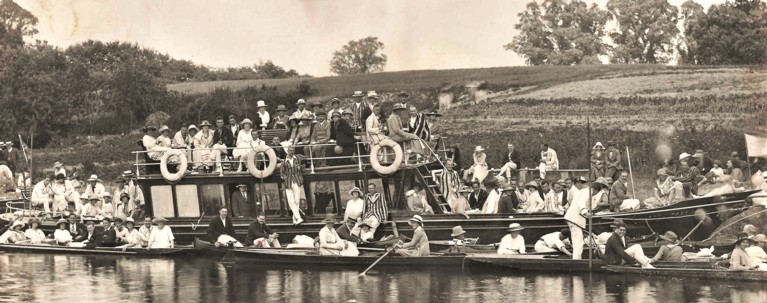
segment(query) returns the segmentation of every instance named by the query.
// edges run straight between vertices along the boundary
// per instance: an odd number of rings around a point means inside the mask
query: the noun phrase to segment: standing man
[[[257,106],[258,110],[256,114],[258,115],[258,120],[253,119],[255,123],[254,128],[255,129],[263,130],[267,129],[268,125],[271,121],[270,115],[267,111],[267,106],[263,100],[257,101]]]
[[[437,180],[438,184],[440,188],[441,192],[445,198],[447,203],[452,207],[456,204],[455,202],[458,198],[458,190],[460,186],[460,178],[458,172],[453,169],[454,163],[451,159],[447,159],[445,163],[445,169],[441,173],[438,179],[435,174],[440,171],[434,171],[433,180]],[[454,212],[457,210],[453,210]]]
[[[541,179],[545,179],[546,171],[553,171],[559,169],[559,164],[558,157],[556,151],[550,148],[548,143],[544,143],[546,144],[541,144],[541,158],[539,167],[540,175]]]
[[[589,204],[591,200],[589,190],[586,186],[587,180],[580,176],[574,183],[578,190],[575,193],[572,201],[569,206],[565,211],[564,218],[566,221],[570,232],[570,236],[573,247],[572,259],[577,260],[582,259],[583,248],[584,244],[583,234],[587,229],[587,219],[592,215],[589,211]]]
[[[497,176],[501,176],[505,175],[506,179],[511,181],[511,177],[515,170],[521,168],[520,157],[518,152],[513,144],[509,142],[507,145],[508,150],[502,158],[503,158],[506,163],[502,167]]]
[[[628,173],[624,171],[620,171],[620,177],[612,185],[609,194],[609,200],[610,210],[614,212],[618,212],[623,201],[630,198],[627,193],[628,187]]]
[[[607,141],[608,147],[605,152],[606,158],[606,166],[605,177],[609,177],[615,180],[619,179],[619,174],[623,169],[621,162],[621,154],[614,143],[611,141]]]
[[[303,221],[300,215],[299,206],[299,202],[302,198],[303,184],[302,168],[303,166],[299,157],[295,156],[295,148],[289,143],[284,143],[283,146],[286,151],[286,156],[280,168],[280,174],[285,190],[287,202],[292,212],[293,225],[300,225]]]
[[[6,144],[6,159],[9,167],[14,177],[17,172],[24,171],[25,163],[26,163],[23,156],[21,152],[13,147],[13,142],[9,140]]]
[[[335,156],[349,157],[353,155],[354,151],[356,151],[355,144],[358,141],[355,138],[355,133],[352,127],[346,119],[341,118],[341,114],[338,112],[334,112],[332,117],[333,121],[333,128],[331,132],[331,139],[336,141],[337,146],[334,148]],[[329,162],[333,165],[338,165],[350,163],[352,159],[333,159]],[[350,113],[344,112],[344,115],[350,115]]]
[[[388,210],[384,196],[377,192],[376,184],[370,183],[368,186],[368,193],[365,197],[365,200],[363,216],[363,221],[369,222],[371,232],[369,233],[374,234],[377,227],[382,224],[386,224],[388,216]]]
[[[223,246],[227,246],[231,243],[221,243],[218,239],[222,236],[228,236],[233,238],[235,235],[235,231],[231,220],[228,216],[228,209],[224,207],[219,210],[219,216],[214,218],[210,223],[208,227],[207,234],[210,241],[214,243],[216,247]]]
[[[365,122],[367,118],[372,112],[370,108],[368,103],[364,101],[364,95],[362,91],[355,91],[353,95],[354,102],[351,109],[351,113],[354,115],[355,119],[352,123],[356,130],[362,132],[365,128]]]
[[[231,196],[231,200],[233,212],[233,216],[243,217],[246,216],[252,216],[252,204],[247,191],[248,188],[246,184],[239,184],[237,186],[239,190],[232,193]]]
[[[278,105],[277,109],[276,110],[277,116],[273,119],[272,124],[272,129],[288,129],[289,121],[289,117],[286,115],[287,109],[285,105]]]
[[[326,113],[322,111],[315,112],[316,118],[316,123],[311,135],[312,152],[313,158],[322,158],[326,157],[328,146],[322,146],[328,144],[331,138],[331,126],[325,117],[327,117]],[[316,166],[326,166],[326,160],[322,159],[318,160],[313,160]]]
[[[214,132],[213,139],[212,141],[214,145],[217,144],[221,145],[222,144],[226,146],[227,150],[226,154],[232,157],[232,152],[231,148],[235,146],[235,138],[230,128],[229,127],[225,127],[225,123],[223,117],[216,117],[216,129]],[[217,150],[213,152],[218,152]]]
[[[233,137],[236,140],[240,130],[239,124],[236,116],[231,114],[228,118],[229,124],[228,126],[232,133]]]

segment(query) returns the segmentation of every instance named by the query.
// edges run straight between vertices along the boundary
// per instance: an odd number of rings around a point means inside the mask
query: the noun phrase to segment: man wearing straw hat
[[[327,150],[332,146],[323,146],[330,142],[332,130],[331,123],[326,120],[327,114],[323,111],[319,111],[315,113],[316,119],[316,124],[314,124],[314,128],[311,134],[311,138],[310,143],[313,144],[312,149],[312,155],[314,158],[324,158],[328,154]],[[325,166],[327,161],[323,159],[313,160],[315,166]]]
[[[591,199],[587,185],[587,180],[582,176],[574,179],[574,184],[577,189],[573,194],[572,200],[565,211],[564,217],[570,231],[570,237],[573,247],[572,258],[576,260],[582,259],[582,255],[584,243],[584,232],[586,229],[586,220],[591,214],[589,211],[589,203]]]
[[[521,254],[525,253],[525,243],[524,238],[521,234],[521,231],[525,229],[518,223],[513,223],[509,225],[508,234],[502,238],[498,247],[497,253],[500,255]]]
[[[354,115],[355,119],[352,126],[356,128],[357,131],[364,131],[365,126],[365,122],[367,118],[372,112],[372,111],[369,105],[364,99],[365,96],[362,91],[355,91],[352,96],[354,100],[350,112]]]
[[[309,117],[311,120],[312,114],[310,111],[305,108],[306,106],[306,102],[304,99],[300,99],[296,102],[297,110],[290,116],[293,118],[303,119]]]
[[[55,161],[54,164],[54,170],[53,174],[55,175],[62,174],[68,177],[66,169],[61,161]]]

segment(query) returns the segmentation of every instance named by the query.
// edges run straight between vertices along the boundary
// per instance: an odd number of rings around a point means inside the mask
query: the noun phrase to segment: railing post
[[[360,173],[362,170],[363,172],[361,156],[360,144],[359,142],[357,143],[356,144],[358,155],[358,165]]]
[[[136,161],[134,167],[135,165],[136,172],[136,176],[139,177],[140,177],[139,157],[139,152],[137,152],[136,155]]]
[[[311,144],[308,146],[309,150],[309,156],[311,172],[313,174],[315,173],[314,168],[315,168],[314,164],[313,153],[313,149]],[[305,148],[307,148],[306,146]]]

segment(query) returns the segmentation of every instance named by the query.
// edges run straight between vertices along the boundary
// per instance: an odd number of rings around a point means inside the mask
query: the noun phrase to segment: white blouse
[[[173,247],[174,236],[169,226],[164,226],[162,229],[156,228],[153,229],[149,237],[149,248],[169,248]]]
[[[360,198],[352,199],[347,202],[344,218],[345,220],[350,218],[354,219],[361,218],[363,213],[364,205],[364,201]]]

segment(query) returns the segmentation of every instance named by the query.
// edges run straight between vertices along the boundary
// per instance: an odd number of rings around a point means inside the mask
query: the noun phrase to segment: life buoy
[[[277,164],[277,157],[275,151],[271,147],[263,145],[258,145],[251,150],[248,154],[246,162],[248,169],[254,177],[259,178],[265,178],[273,174]],[[256,162],[255,162],[258,153],[264,153],[268,159],[269,163],[263,170],[259,170],[256,166]]]
[[[165,180],[171,182],[175,182],[181,179],[184,175],[187,169],[188,164],[188,160],[185,151],[176,149],[171,149],[164,152],[160,159],[160,170],[162,175]],[[169,173],[168,166],[169,158],[174,156],[179,159],[179,165],[177,173]]]
[[[392,174],[397,171],[401,164],[403,160],[403,152],[402,148],[399,144],[388,138],[387,138],[380,141],[379,144],[373,145],[370,146],[370,162],[373,169],[380,174],[387,175]],[[379,161],[378,157],[378,153],[382,147],[388,147],[394,150],[394,160],[391,164],[387,166],[383,166]]]

